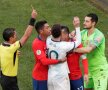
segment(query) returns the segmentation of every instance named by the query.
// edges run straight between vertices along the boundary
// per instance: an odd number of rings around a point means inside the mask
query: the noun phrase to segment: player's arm
[[[74,52],[83,53],[89,53],[95,49],[97,47],[95,45],[91,45],[89,46],[80,48],[76,48],[74,51]]]
[[[66,59],[66,58],[60,60],[52,59],[47,58],[45,51],[43,49],[42,50],[40,46],[37,50],[37,48],[36,46],[35,52],[37,59],[40,60],[43,65],[48,65],[61,63],[67,60]]]
[[[82,62],[84,73],[84,79],[87,84],[89,80],[88,77],[88,60],[85,54],[84,54],[82,55],[81,56]]]
[[[81,39],[80,26],[80,21],[78,17],[74,17],[73,24],[75,28],[76,36],[76,41],[74,41],[75,45],[74,46],[75,48],[79,46],[81,43]]]
[[[66,61],[66,58],[60,60],[45,58],[47,57],[43,57],[39,60],[41,61],[43,65],[51,65],[55,64],[62,63]]]
[[[84,74],[88,74],[88,60],[86,56],[86,54],[82,54],[84,55],[81,55],[82,63],[84,70]]]
[[[30,36],[34,27],[35,20],[37,16],[37,12],[33,9],[32,14],[31,12],[31,17],[28,27],[27,27],[25,32],[21,39],[20,38],[20,43],[22,47],[26,42]]]
[[[104,40],[104,39],[103,35],[99,35],[101,36],[97,36],[94,40],[94,42],[89,45],[89,46],[81,48],[76,49],[73,51],[80,53],[89,53],[98,47]]]
[[[66,52],[69,52],[71,49],[73,52],[73,49],[78,47],[81,43],[81,39],[80,26],[80,21],[78,17],[74,17],[73,24],[75,28],[76,36],[76,41],[72,42],[68,42],[63,45],[63,47],[64,47]],[[71,33],[70,34],[71,36]],[[72,34],[73,34],[73,33],[72,32]],[[65,46],[65,44],[66,44],[66,45]]]

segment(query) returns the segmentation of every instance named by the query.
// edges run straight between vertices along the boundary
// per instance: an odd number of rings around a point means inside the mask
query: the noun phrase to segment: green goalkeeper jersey
[[[105,55],[105,38],[102,32],[101,32],[97,29],[95,27],[95,29],[94,33],[89,36],[88,35],[88,30],[84,29],[81,33],[82,37],[82,42],[84,47],[86,47],[90,45],[95,45],[96,47],[94,50],[87,54],[88,61],[89,65],[89,70],[92,71],[96,70],[97,69],[103,69],[108,67],[107,61]]]

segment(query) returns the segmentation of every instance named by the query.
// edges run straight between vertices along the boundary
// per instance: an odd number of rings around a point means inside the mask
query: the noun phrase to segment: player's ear
[[[15,37],[10,37],[9,40],[11,42],[13,42],[14,38]]]
[[[96,24],[96,22],[92,22],[92,25],[95,26]]]
[[[42,28],[40,31],[40,34],[44,33],[43,32]]]

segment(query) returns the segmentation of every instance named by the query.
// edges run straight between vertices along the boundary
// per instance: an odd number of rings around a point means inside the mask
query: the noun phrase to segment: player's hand
[[[69,35],[70,39],[71,37],[73,41],[76,41],[76,38],[75,31],[72,31]]]
[[[34,9],[33,8],[31,15],[32,18],[36,19],[37,17],[37,11]]]
[[[18,49],[17,54],[19,57],[21,54],[21,53]]]
[[[77,16],[73,18],[73,24],[75,28],[80,27],[80,21],[79,16],[78,18]]]
[[[59,60],[59,63],[62,63],[66,61],[67,59],[67,57],[64,58]]]
[[[89,79],[87,74],[84,75],[84,80],[86,83],[87,85],[89,81]]]

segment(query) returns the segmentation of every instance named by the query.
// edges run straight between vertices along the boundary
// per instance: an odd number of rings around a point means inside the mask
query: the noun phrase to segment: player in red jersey
[[[34,39],[33,44],[32,42],[32,47],[36,62],[34,66],[32,74],[33,82],[33,90],[48,90],[47,87],[48,70],[48,65],[52,64],[56,64],[59,63],[64,62],[65,58],[64,60],[57,61],[59,60],[52,60],[47,58],[46,49],[46,41],[47,37],[52,33],[50,31],[51,29],[47,22],[48,21],[38,21],[35,26],[35,28],[38,34],[38,37]]]
[[[81,54],[70,51],[67,55],[67,61],[70,72],[69,76],[70,80],[71,90],[84,90],[84,86],[83,81],[84,83],[82,73],[79,62],[80,62],[80,55],[82,58],[82,62],[84,70],[84,79],[87,83],[88,81],[88,62],[86,56]],[[62,30],[61,28],[62,32],[61,40],[62,39],[64,41],[74,41],[75,38],[71,39],[69,37],[69,30],[67,26],[62,26]],[[78,48],[82,47],[82,46],[81,44]]]

